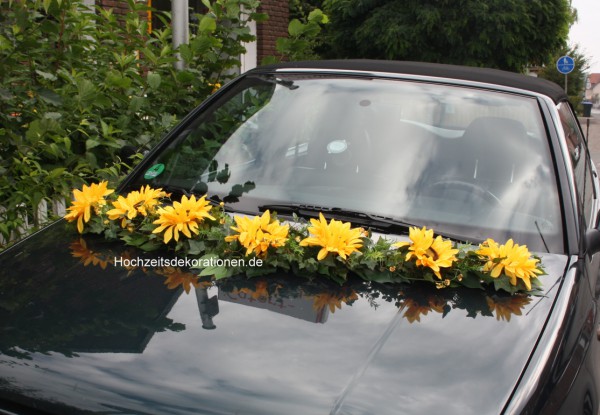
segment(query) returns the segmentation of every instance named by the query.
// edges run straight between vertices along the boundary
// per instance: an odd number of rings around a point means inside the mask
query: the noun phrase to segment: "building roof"
[[[397,74],[418,75],[487,83],[520,89],[542,94],[548,96],[556,103],[568,99],[563,88],[553,82],[540,78],[495,69],[420,62],[372,60],[325,60],[319,61],[284,62],[265,66],[256,69],[260,71],[264,70],[295,69],[351,70],[373,72],[383,72]]]
[[[593,73],[589,75],[589,80],[592,85],[599,84],[600,82],[600,73]]]

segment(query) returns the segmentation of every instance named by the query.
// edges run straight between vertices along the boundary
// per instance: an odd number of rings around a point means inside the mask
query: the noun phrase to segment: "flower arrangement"
[[[204,197],[184,196],[178,201],[173,201],[165,191],[147,186],[118,197],[104,181],[74,191],[74,199],[65,217],[69,222],[77,221],[78,233],[91,232],[149,251],[167,247],[187,257],[233,259],[260,259],[261,267],[229,266],[211,266],[198,270],[198,275],[211,277],[217,280],[241,274],[251,277],[280,271],[313,278],[320,276],[342,284],[353,274],[365,280],[379,283],[424,281],[434,284],[437,288],[456,287],[482,288],[489,287],[515,294],[521,292],[538,293],[541,285],[537,277],[544,274],[539,258],[534,257],[524,245],[519,245],[510,240],[502,245],[490,238],[478,246],[454,243],[434,234],[433,229],[410,227],[407,242],[394,242],[382,237],[374,241],[369,231],[334,219],[328,220],[320,213],[318,218],[311,218],[309,224],[297,218],[290,224],[282,224],[275,214],[268,211],[259,216],[231,216],[225,212],[224,203],[214,204]]]

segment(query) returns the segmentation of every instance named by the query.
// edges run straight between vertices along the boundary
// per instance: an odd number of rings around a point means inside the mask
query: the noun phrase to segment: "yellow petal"
[[[164,243],[166,244],[170,241],[172,237],[173,227],[167,227],[164,236]]]

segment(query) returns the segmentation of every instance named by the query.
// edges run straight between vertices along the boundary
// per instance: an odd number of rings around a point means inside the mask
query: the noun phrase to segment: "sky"
[[[589,73],[600,73],[600,0],[572,0],[572,6],[578,10],[578,21],[571,27],[569,37],[569,44],[579,44],[579,50],[587,57],[590,62]]]

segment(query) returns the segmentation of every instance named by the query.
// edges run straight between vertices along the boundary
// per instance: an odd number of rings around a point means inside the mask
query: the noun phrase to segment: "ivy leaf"
[[[203,269],[199,274],[199,276],[212,276],[217,280],[225,278],[229,276],[231,276],[230,273],[230,269],[224,266],[211,266]]]
[[[155,240],[150,240],[140,245],[139,248],[145,251],[154,251],[160,249],[163,245],[163,244]]]
[[[204,242],[203,241],[193,240],[188,240],[189,245],[189,249],[186,254],[193,255],[198,255],[202,253],[206,250],[206,246]]]
[[[494,279],[494,287],[497,291],[502,290],[503,290],[509,293],[513,293],[517,291],[516,287],[511,285],[509,279],[503,276],[498,278]]]
[[[469,273],[467,274],[463,274],[463,278],[460,284],[468,288],[474,288],[483,289],[483,287],[480,279],[478,275],[473,273]]]

